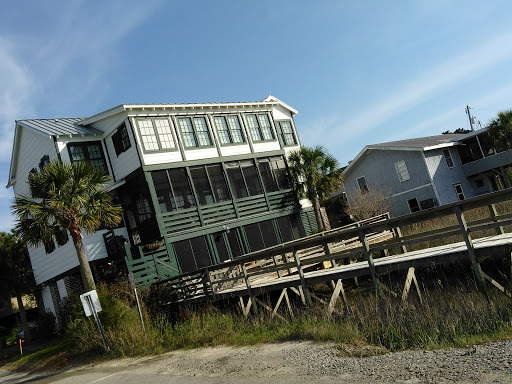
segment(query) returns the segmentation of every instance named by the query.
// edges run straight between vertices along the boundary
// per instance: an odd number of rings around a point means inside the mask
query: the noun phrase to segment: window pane
[[[142,120],[136,120],[139,127],[139,131],[142,139],[144,150],[157,150],[159,149],[157,140],[154,129],[152,123],[151,119],[146,119]]]
[[[279,123],[282,131],[282,135],[283,141],[285,145],[292,145],[296,144],[295,136],[293,132],[293,129],[290,121],[283,121]]]
[[[215,198],[216,202],[220,202],[230,200],[229,192],[226,183],[225,179],[223,174],[221,165],[217,164],[215,165],[211,165],[207,166],[207,170]]]
[[[245,226],[244,227],[250,249],[250,252],[254,252],[265,248],[265,246],[259,227],[257,223],[256,224],[252,224]]]
[[[161,146],[161,149],[171,149],[175,148],[174,137],[173,139],[171,128],[168,119],[155,119],[154,122],[157,131]]]
[[[178,259],[182,272],[185,273],[194,271],[197,269],[195,263],[190,242],[189,240],[183,240],[173,244],[175,253]]]
[[[70,146],[70,150],[71,158],[72,162],[79,161],[84,161],[85,159],[85,155],[83,147],[77,146]]]
[[[361,177],[357,179],[357,182],[359,186],[361,192],[364,193],[368,192],[369,191],[368,188],[365,178],[366,177]]]
[[[176,209],[176,205],[172,196],[171,190],[166,171],[152,171],[151,174],[161,212],[163,213],[172,211]]]
[[[200,205],[214,204],[214,200],[213,196],[207,176],[206,172],[203,166],[196,167],[190,168],[190,171],[193,183]]]
[[[258,175],[256,169],[252,160],[248,160],[246,161],[240,161],[240,165],[242,169],[246,184],[249,191],[249,195],[252,196],[258,195],[263,193]]]
[[[228,130],[228,126],[227,125],[224,117],[220,116],[215,116],[214,119],[220,143],[223,144],[227,144],[231,143],[231,141]]]
[[[247,115],[247,121],[249,129],[250,134],[253,141],[262,141],[263,139],[260,132],[259,127],[258,121],[256,117],[256,115]]]
[[[201,268],[209,266],[212,264],[208,248],[205,237],[201,235],[201,237],[192,238],[190,241],[194,255],[197,267]]]
[[[288,217],[281,217],[277,219],[279,230],[282,242],[288,242],[294,240],[292,228],[289,220]]]
[[[128,131],[126,125],[122,125],[124,126],[120,129],[121,140],[124,151],[125,150],[129,149],[131,146],[130,140],[129,138]]]
[[[227,260],[230,260],[230,258],[226,244],[225,240],[223,236],[223,232],[220,232],[213,234],[213,237],[217,251],[217,252],[220,262],[223,262]]]
[[[171,180],[172,188],[173,189],[177,207],[181,209],[184,209],[197,206],[196,205],[194,198],[188,182],[187,174],[184,168],[180,168],[176,169],[172,169],[168,170],[169,175]]]
[[[268,159],[257,159],[258,167],[261,174],[266,193],[267,192],[274,192],[279,190],[275,180],[273,176],[270,163]]]
[[[242,255],[242,249],[239,242],[237,234],[238,230],[234,230],[232,229],[227,235],[228,241],[232,255],[234,258]]]
[[[286,190],[291,188],[291,182],[285,162],[282,156],[277,157],[273,157],[269,159],[276,179],[278,183],[279,189]]]
[[[247,197],[248,193],[243,179],[241,171],[238,165],[235,161],[234,163],[226,163],[226,168],[229,181],[234,194],[236,198],[240,198]]]
[[[258,119],[261,130],[263,137],[264,140],[270,140],[274,139],[274,134],[273,136],[271,125],[267,114],[260,114],[259,116],[258,114]]]
[[[212,142],[210,137],[205,119],[205,118],[201,117],[197,117],[193,119],[194,121],[194,125],[199,146],[211,146]]]
[[[276,232],[274,228],[273,224],[271,220],[270,220],[258,223],[260,227],[260,230],[262,234],[265,246],[265,248],[268,248],[276,245],[279,244]]]
[[[103,159],[101,146],[98,144],[91,144],[87,145],[87,150],[90,164],[97,170],[100,171],[106,171]]]
[[[241,143],[245,141],[243,135],[239,121],[238,116],[232,115],[228,116],[227,115],[227,120],[229,127],[233,143]]]
[[[190,118],[179,118],[178,121],[179,125],[182,135],[184,146],[188,148],[193,147],[198,147],[197,142],[194,133],[193,127]]]

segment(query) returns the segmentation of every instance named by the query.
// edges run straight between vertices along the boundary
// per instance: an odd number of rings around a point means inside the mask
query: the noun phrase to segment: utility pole
[[[471,116],[470,111],[470,107],[468,106],[466,106],[466,112],[468,115],[469,121],[470,123],[471,131],[474,131],[473,124],[473,118]]]

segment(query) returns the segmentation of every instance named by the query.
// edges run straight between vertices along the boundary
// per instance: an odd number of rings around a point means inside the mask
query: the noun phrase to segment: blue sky
[[[7,183],[15,119],[89,116],[122,103],[169,103],[243,101],[259,101],[271,94],[300,111],[295,120],[303,145],[324,145],[344,166],[367,144],[436,134],[470,126],[464,109],[467,104],[483,126],[501,110],[512,108],[512,23],[512,1],[400,1],[300,1],[150,1],[36,1],[20,0],[3,3],[0,18],[0,181]],[[13,226],[9,210],[13,191],[0,188],[0,230],[8,230]]]

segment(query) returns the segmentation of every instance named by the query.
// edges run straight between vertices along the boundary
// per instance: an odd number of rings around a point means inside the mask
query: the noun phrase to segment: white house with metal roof
[[[29,195],[27,179],[31,172],[37,172],[53,159],[71,162],[86,161],[111,175],[110,189],[114,190],[124,210],[124,225],[114,230],[115,236],[121,236],[129,243],[127,261],[129,270],[133,260],[145,256],[149,248],[160,247],[156,279],[190,271],[297,238],[315,230],[317,226],[310,201],[298,200],[289,177],[286,160],[287,153],[300,145],[293,117],[298,112],[272,95],[260,102],[185,104],[123,104],[90,117],[81,118],[31,119],[16,121],[12,156],[7,187],[14,187],[14,194]],[[42,288],[44,307],[58,314],[61,300],[77,289],[78,262],[72,243],[61,237],[50,244],[29,250],[36,281]],[[86,253],[93,266],[112,259],[103,237],[113,234],[104,229],[83,238]]]
[[[512,163],[512,151],[497,152],[490,147],[486,128],[466,134],[448,134],[368,145],[351,161],[344,171],[345,180],[341,191],[349,202],[358,194],[374,191],[385,197],[392,215],[398,216],[494,191],[511,186],[505,169]]]

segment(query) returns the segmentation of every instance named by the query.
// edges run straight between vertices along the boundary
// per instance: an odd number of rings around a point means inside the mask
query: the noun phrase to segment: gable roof
[[[57,118],[53,119],[36,119],[16,120],[17,124],[51,136],[60,135],[78,135],[95,134],[102,133],[98,130],[90,127],[85,127],[77,124],[84,119],[82,118]]]
[[[467,136],[463,134],[444,134],[432,136],[424,137],[403,140],[374,144],[365,146],[361,152],[351,161],[344,171],[345,174],[349,172],[352,167],[366,154],[372,150],[382,150],[405,151],[425,151],[457,145],[459,140]]]

